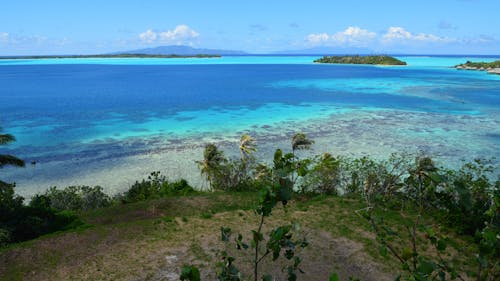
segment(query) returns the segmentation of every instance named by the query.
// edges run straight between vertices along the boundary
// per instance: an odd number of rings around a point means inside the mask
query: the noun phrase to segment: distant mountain
[[[197,55],[201,54],[208,55],[243,55],[247,54],[246,52],[234,50],[209,49],[199,48],[195,48],[187,46],[179,45],[172,45],[170,46],[162,46],[150,48],[132,50],[123,52],[118,52],[113,54],[135,54],[158,55]]]
[[[374,54],[374,51],[369,49],[363,48],[350,48],[328,47],[316,47],[312,48],[296,50],[287,50],[283,51],[273,52],[273,54],[280,55],[354,55],[361,54],[359,55],[370,54]]]

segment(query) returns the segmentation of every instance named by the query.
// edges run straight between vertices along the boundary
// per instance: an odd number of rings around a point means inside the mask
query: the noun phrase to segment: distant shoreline
[[[47,55],[25,56],[0,56],[0,60],[5,59],[66,59],[71,58],[69,59],[102,58],[220,58],[222,55],[209,55],[205,54],[187,55],[177,55],[173,54],[169,55],[161,55],[139,54],[132,54],[134,53],[128,54],[115,54],[93,55]]]
[[[493,74],[500,75],[500,60],[496,60],[498,61],[490,62],[474,62],[468,61],[465,63],[454,66],[454,68],[458,69],[459,70],[470,70],[481,71],[485,71],[490,74]]]

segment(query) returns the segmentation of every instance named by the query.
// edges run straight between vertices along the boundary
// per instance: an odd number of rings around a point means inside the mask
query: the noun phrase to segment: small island
[[[360,64],[381,65],[406,65],[406,62],[402,61],[390,56],[385,55],[381,55],[365,56],[355,55],[357,56],[325,56],[321,58],[314,61],[316,63],[344,64]]]
[[[487,73],[500,75],[500,60],[496,60],[498,61],[488,62],[474,62],[468,61],[464,64],[456,65],[455,68],[461,70],[473,70],[486,71]]]
[[[159,54],[151,54],[129,53],[123,53],[119,54],[109,54],[87,55],[47,55],[25,56],[0,56],[0,59],[74,59],[97,58],[218,58],[222,56],[218,55],[201,54],[191,55],[183,55],[171,54],[167,55]]]

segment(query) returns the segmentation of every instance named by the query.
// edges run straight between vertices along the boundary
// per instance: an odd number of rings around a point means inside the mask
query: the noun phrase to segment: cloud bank
[[[305,40],[308,45],[342,46],[361,47],[365,47],[371,45],[404,44],[418,42],[442,42],[447,43],[457,41],[454,38],[442,37],[432,34],[420,33],[413,33],[402,27],[394,26],[389,27],[384,34],[378,34],[375,32],[355,26],[348,26],[345,30],[331,34],[325,33],[312,33],[306,36]]]
[[[307,42],[313,45],[319,45],[323,44],[330,45],[337,45],[360,46],[365,46],[374,39],[377,35],[376,33],[359,27],[354,26],[350,26],[344,30],[330,35],[326,33],[315,33],[309,34],[306,38]]]
[[[149,29],[146,31],[139,34],[139,38],[142,42],[147,44],[160,43],[179,44],[177,45],[184,44],[191,45],[193,40],[199,37],[199,33],[192,29],[186,25],[182,24],[177,26],[172,30],[160,31],[156,31]]]

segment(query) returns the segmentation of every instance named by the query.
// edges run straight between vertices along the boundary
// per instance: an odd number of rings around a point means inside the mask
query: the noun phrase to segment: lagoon
[[[202,157],[201,152],[205,143],[216,142],[230,154],[236,155],[238,136],[248,132],[255,136],[259,144],[258,157],[269,160],[275,147],[288,149],[290,135],[301,130],[317,141],[311,153],[329,152],[349,156],[371,155],[385,157],[394,152],[406,151],[426,153],[436,157],[444,165],[458,165],[461,159],[471,160],[476,157],[500,157],[500,77],[480,72],[455,70],[451,66],[470,60],[493,61],[496,57],[463,57],[401,56],[396,58],[408,62],[408,66],[322,65],[311,63],[318,56],[237,56],[216,58],[157,59],[153,58],[0,60],[0,124],[7,133],[15,134],[18,141],[1,149],[38,164],[21,169],[8,168],[1,171],[3,179],[17,182],[16,192],[28,197],[51,186],[82,185],[101,185],[110,193],[123,191],[136,180],[146,177],[149,172],[159,170],[171,178],[186,177],[193,184],[204,187],[194,161]]]

